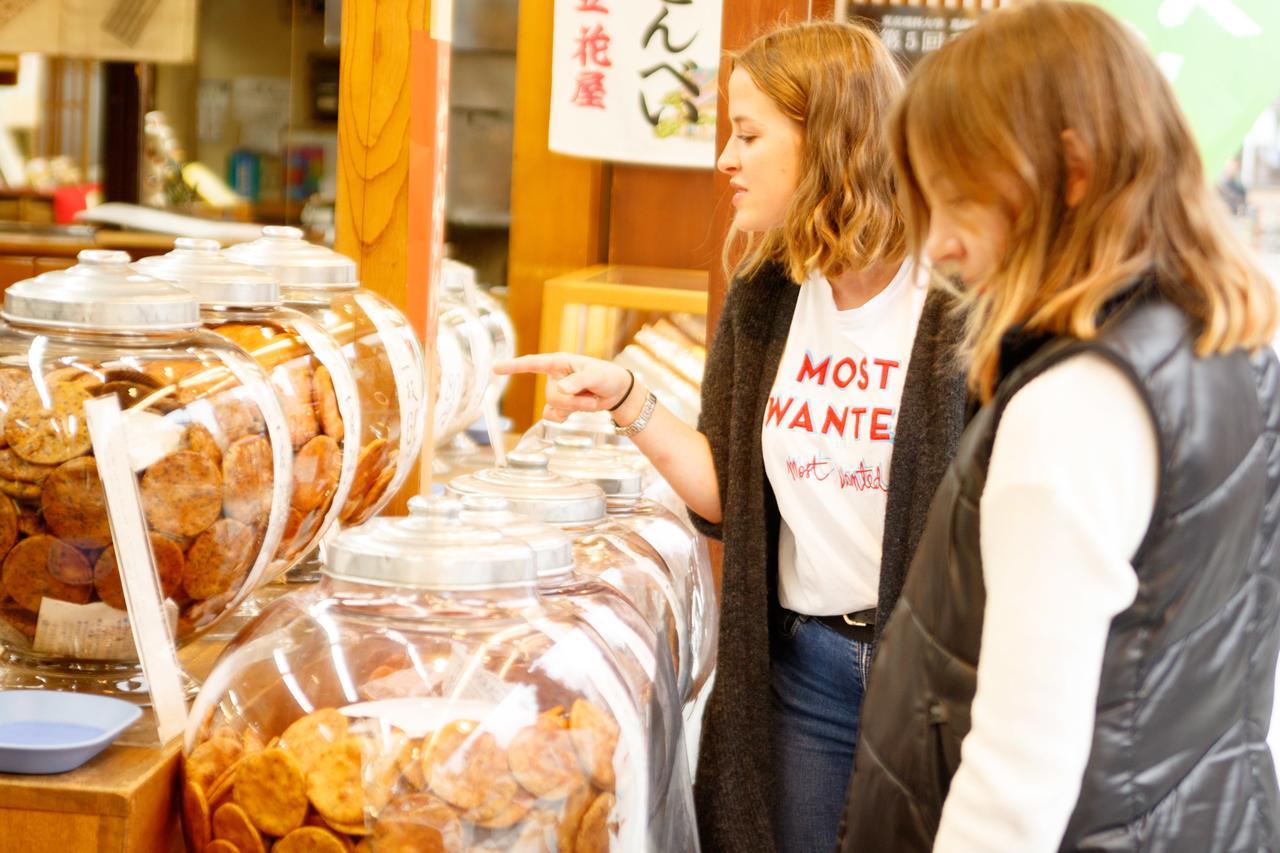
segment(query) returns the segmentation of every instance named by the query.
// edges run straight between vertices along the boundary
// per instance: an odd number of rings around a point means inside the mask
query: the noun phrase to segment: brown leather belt
[[[847,638],[865,643],[870,643],[874,641],[876,609],[872,608],[854,613],[810,617]]]

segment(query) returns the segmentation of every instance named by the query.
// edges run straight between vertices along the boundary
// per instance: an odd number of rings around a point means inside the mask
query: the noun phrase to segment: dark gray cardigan
[[[770,691],[770,628],[777,605],[776,578],[780,514],[763,468],[761,432],[765,408],[790,329],[799,290],[778,265],[768,265],[750,279],[732,285],[709,352],[702,390],[702,414],[697,428],[708,437],[717,474],[725,521],[718,526],[690,513],[698,529],[725,542],[718,673],[706,713],[695,791],[701,844],[706,853],[767,853],[774,850],[773,810],[776,803]],[[895,449],[891,462],[881,569],[878,625],[883,625],[901,590],[910,557],[922,532],[931,498],[950,461],[965,425],[966,407],[963,380],[952,353],[960,332],[945,295],[935,291],[928,296],[917,331],[896,426]],[[843,791],[848,779],[832,779]]]

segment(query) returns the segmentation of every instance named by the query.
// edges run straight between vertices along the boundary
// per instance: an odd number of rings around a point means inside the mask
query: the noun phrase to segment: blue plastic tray
[[[87,694],[38,690],[0,691],[0,772],[24,774],[50,774],[66,772],[78,767],[106,748],[116,737],[140,717],[142,711],[133,704],[117,699]]]

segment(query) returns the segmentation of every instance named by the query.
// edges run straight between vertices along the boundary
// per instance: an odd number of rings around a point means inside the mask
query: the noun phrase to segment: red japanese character
[[[590,64],[600,67],[612,67],[608,55],[608,51],[611,39],[601,24],[597,24],[592,27],[582,27],[577,40],[578,48],[574,55],[582,67],[586,67]]]
[[[578,0],[578,4],[574,11],[581,12],[598,12],[608,14],[609,9],[603,5],[603,0]]]
[[[605,94],[604,77],[602,72],[596,71],[582,71],[577,74],[575,91],[571,102],[576,106],[603,109],[607,108],[604,101]]]

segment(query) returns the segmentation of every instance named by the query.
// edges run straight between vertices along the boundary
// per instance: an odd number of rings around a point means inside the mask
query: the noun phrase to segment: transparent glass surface
[[[652,547],[661,556],[682,605],[684,622],[687,627],[691,695],[696,696],[702,692],[715,668],[718,639],[719,617],[709,553],[705,538],[695,533],[666,507],[646,499],[612,499],[608,502],[610,518],[618,524],[633,531]]]
[[[370,291],[355,288],[336,292],[320,288],[286,288],[283,295],[288,305],[317,321],[337,342],[355,378],[360,410],[361,429],[355,475],[348,499],[340,511],[340,522],[345,526],[356,525],[376,515],[406,481],[419,453],[425,430],[426,400],[425,363],[420,345],[406,318],[389,302]]]
[[[185,745],[184,825],[198,839],[208,820],[228,803],[239,805],[263,846],[312,824],[340,834],[355,849],[473,851],[697,850],[691,803],[662,720],[652,712],[655,681],[635,681],[609,651],[615,626],[581,618],[567,602],[539,598],[534,582],[450,592],[328,578],[274,602],[232,642],[212,672],[194,705]]]
[[[300,312],[286,308],[240,309],[205,308],[200,312],[206,328],[247,351],[267,373],[285,416],[293,459],[285,532],[264,583],[276,579],[313,550],[335,521],[348,498],[355,477],[360,443],[355,437],[360,435],[355,379],[335,340],[316,322]]]
[[[0,324],[0,594],[0,637],[11,669],[33,666],[50,672],[93,671],[94,665],[138,667],[103,490],[83,408],[90,399],[114,394],[122,411],[128,451],[147,528],[158,583],[180,647],[211,627],[243,599],[266,570],[279,544],[286,510],[275,485],[290,478],[289,455],[279,452],[274,436],[285,436],[282,415],[263,369],[237,347],[206,331],[136,335],[55,334]]]

